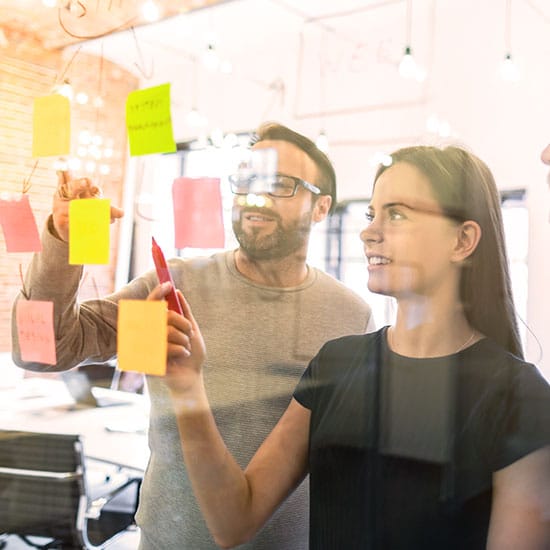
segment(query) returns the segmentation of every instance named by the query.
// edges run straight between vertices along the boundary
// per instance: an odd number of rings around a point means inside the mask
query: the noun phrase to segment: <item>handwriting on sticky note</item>
[[[124,371],[134,371],[152,375],[164,375],[166,371],[167,349],[167,310],[166,301],[128,300],[120,300],[118,304],[117,342],[118,368]]]
[[[110,236],[110,199],[76,199],[71,201],[69,205],[69,264],[109,264]]]
[[[194,178],[182,177],[175,180],[172,187],[173,197],[175,232],[175,247],[180,249],[185,247],[204,248],[223,248],[225,239],[223,223],[222,202],[220,188],[220,180],[216,178]]]
[[[50,365],[56,365],[56,357],[55,338],[53,322],[53,302],[46,301],[18,300],[16,307],[16,321],[21,357],[25,361],[42,363]]]
[[[46,96],[38,97],[34,99],[33,120],[33,130],[32,153],[33,157],[61,155],[66,155],[70,153],[70,102],[67,98],[59,94],[53,94]]]
[[[3,230],[6,243],[6,248],[8,252],[38,252],[42,250],[41,243],[34,215],[31,208],[28,195],[20,195],[14,196],[6,194],[5,196],[0,195],[0,224]]]
[[[134,156],[156,153],[175,152],[176,146],[173,136],[170,99],[170,84],[165,84],[158,86],[132,92],[128,95],[126,103],[126,122],[129,140],[130,154]]]

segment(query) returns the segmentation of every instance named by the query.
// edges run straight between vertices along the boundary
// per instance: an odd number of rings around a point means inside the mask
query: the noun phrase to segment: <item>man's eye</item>
[[[370,212],[366,212],[365,215],[365,217],[368,223],[372,223],[374,220],[374,214]]]
[[[293,186],[289,186],[288,184],[280,182],[274,182],[272,185],[272,189],[275,191],[286,191],[293,188]]]

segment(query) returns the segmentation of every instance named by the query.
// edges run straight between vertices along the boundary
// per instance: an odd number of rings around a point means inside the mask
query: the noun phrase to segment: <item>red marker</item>
[[[167,265],[163,252],[153,237],[152,240],[152,254],[158,276],[160,283],[171,282],[172,288],[166,299],[168,303],[168,308],[183,316],[183,312],[175,291],[175,285]]]

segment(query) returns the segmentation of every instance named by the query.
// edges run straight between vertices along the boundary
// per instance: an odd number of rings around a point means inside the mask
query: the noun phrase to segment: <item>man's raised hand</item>
[[[91,198],[101,198],[101,190],[98,186],[94,185],[90,179],[86,177],[78,178],[73,178],[68,171],[57,171],[58,185],[54,196],[52,212],[53,225],[58,237],[67,243],[69,240],[69,202],[74,199]],[[117,207],[111,206],[111,223],[123,216],[123,210]]]

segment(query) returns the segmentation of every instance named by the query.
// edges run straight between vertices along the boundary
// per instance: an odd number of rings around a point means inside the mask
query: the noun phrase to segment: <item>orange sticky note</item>
[[[69,202],[69,264],[109,264],[110,238],[110,199],[76,199]]]
[[[56,358],[55,337],[53,323],[53,302],[48,301],[18,300],[16,307],[16,320],[21,356],[24,361],[35,362],[51,365],[56,365]]]
[[[171,119],[170,84],[164,84],[158,86],[132,92],[128,95],[126,103],[126,122],[128,133],[130,152],[131,156],[144,155],[154,153],[175,152],[177,148],[174,139]]]
[[[33,120],[33,132],[32,153],[33,157],[63,155],[68,155],[70,152],[70,103],[69,99],[59,94],[53,94],[46,96],[38,97],[34,99]]]
[[[165,301],[128,300],[120,300],[118,304],[117,342],[118,368],[124,371],[133,371],[162,376],[166,373],[167,349],[167,307]]]
[[[175,230],[175,247],[180,249],[185,247],[204,248],[223,248],[225,243],[225,236],[223,224],[222,203],[219,178],[196,178],[180,177],[175,180],[172,186]]]
[[[6,248],[8,252],[38,252],[42,250],[41,243],[34,215],[31,208],[28,195],[25,194],[16,196],[3,198],[0,195],[0,223],[4,233],[6,244]]]

